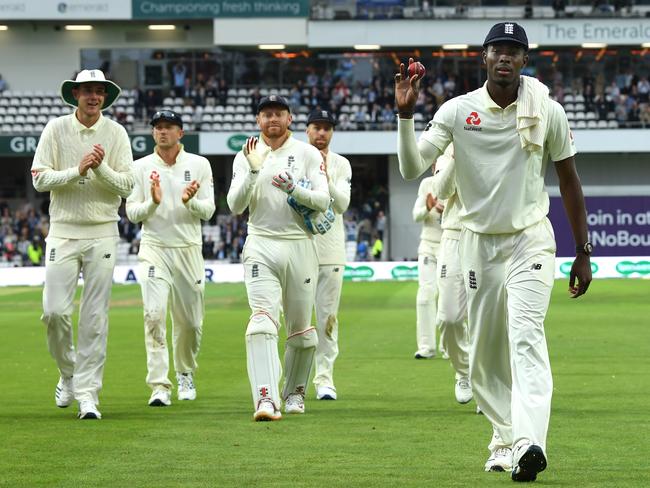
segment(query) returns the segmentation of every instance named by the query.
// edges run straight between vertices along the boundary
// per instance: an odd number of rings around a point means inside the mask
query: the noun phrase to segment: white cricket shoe
[[[416,359],[426,359],[433,358],[437,355],[435,350],[418,350],[414,355],[415,360]]]
[[[512,449],[508,447],[499,447],[492,450],[489,458],[485,464],[485,471],[490,472],[503,472],[512,470]]]
[[[317,393],[316,398],[319,400],[337,400],[337,394],[335,388],[328,386],[321,386],[317,388]]]
[[[547,466],[547,460],[541,447],[530,442],[526,439],[517,443],[515,447],[513,458],[514,458],[514,467],[511,476],[513,481],[526,482],[530,482],[535,481],[538,473],[544,471]]]
[[[171,405],[171,393],[168,389],[164,388],[155,388],[149,400],[148,405],[154,407],[163,407]]]
[[[65,408],[69,406],[74,400],[73,382],[73,377],[64,378],[66,377],[61,376],[59,380],[55,389],[55,402],[58,408]]]
[[[285,414],[305,414],[304,394],[300,393],[293,393],[289,394],[285,401]]]
[[[83,400],[79,402],[79,408],[78,419],[102,419],[101,414],[97,408],[94,402],[90,400]]]
[[[275,421],[281,419],[281,412],[275,408],[275,406],[272,400],[268,398],[264,398],[259,401],[257,410],[254,414],[254,421],[258,422],[261,421]]]
[[[471,386],[468,377],[461,377],[456,381],[455,388],[455,397],[458,403],[465,404],[471,401],[473,397],[472,387]]]
[[[196,400],[196,390],[193,381],[193,377],[192,373],[177,373],[178,390],[177,395],[179,400]]]

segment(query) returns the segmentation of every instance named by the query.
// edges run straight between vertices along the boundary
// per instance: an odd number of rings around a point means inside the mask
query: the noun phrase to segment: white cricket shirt
[[[232,181],[227,197],[228,205],[233,213],[240,214],[249,208],[248,234],[289,239],[298,239],[311,238],[312,234],[307,231],[301,216],[288,205],[286,193],[272,184],[273,177],[286,171],[292,174],[295,183],[303,177],[308,178],[313,186],[311,190],[296,187],[292,194],[300,204],[319,211],[326,211],[330,199],[327,180],[322,167],[322,157],[318,149],[304,142],[295,139],[290,135],[283,145],[277,149],[268,153],[258,173],[251,173],[248,161],[241,150],[234,158]],[[267,147],[260,135],[257,149],[262,151]]]
[[[50,192],[50,225],[49,236],[73,239],[118,236],[118,210],[122,200],[130,194],[133,186],[132,164],[133,160],[129,138],[123,126],[100,115],[98,120],[91,128],[80,124],[74,113],[54,119],[45,126],[36,150],[31,169],[33,186],[39,192]],[[102,144],[106,156],[97,168],[88,170],[86,176],[79,175],[79,165],[84,156],[92,151],[94,144]]]
[[[461,205],[460,218],[462,225],[477,233],[495,234],[516,232],[535,224],[545,217],[549,208],[549,198],[544,186],[544,177],[548,160],[561,161],[577,153],[564,109],[555,101],[548,99],[546,130],[543,150],[529,151],[522,149],[519,135],[516,129],[516,101],[503,109],[493,101],[485,85],[476,90],[448,101],[442,105],[421,136],[421,140],[433,146],[439,154],[449,143],[454,142],[456,167],[456,186]]]
[[[418,191],[418,196],[414,204],[413,211],[413,218],[415,222],[422,222],[422,227],[418,249],[418,254],[436,256],[442,234],[441,223],[441,215],[434,207],[430,210],[427,209],[426,202],[427,194],[431,193],[433,197],[437,197],[432,188],[433,176],[422,179],[420,183]]]
[[[327,159],[327,171],[329,192],[332,199],[331,205],[335,215],[335,221],[329,231],[325,235],[316,235],[316,245],[319,264],[324,265],[346,264],[346,257],[344,224],[342,215],[349,207],[351,192],[351,166],[347,158],[328,150]]]
[[[456,193],[455,180],[455,162],[450,150],[451,144],[447,149],[444,154],[439,157],[436,162],[435,173],[433,177],[432,186],[433,192],[441,198],[445,200],[445,208],[443,212],[441,225],[443,232],[443,236],[451,236],[458,238],[461,230],[460,215],[461,206]]]
[[[204,157],[186,152],[182,146],[175,163],[171,166],[166,164],[155,150],[151,154],[134,162],[135,184],[132,194],[127,200],[126,209],[128,218],[134,223],[143,222],[141,243],[162,247],[202,246],[201,220],[209,220],[215,211],[215,204],[212,171],[209,161]],[[153,174],[159,175],[162,198],[159,205],[154,203],[151,194],[151,178]],[[184,204],[182,198],[183,190],[194,180],[198,180],[200,187],[194,197]]]

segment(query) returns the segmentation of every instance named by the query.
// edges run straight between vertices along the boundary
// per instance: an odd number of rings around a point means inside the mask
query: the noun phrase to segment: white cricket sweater
[[[117,220],[119,220],[118,211],[121,201],[129,195],[133,186],[132,165],[133,161],[129,138],[123,126],[100,115],[98,121],[89,128],[80,123],[74,113],[50,121],[44,129],[38,144],[31,169],[33,186],[39,192],[50,192],[50,225],[49,236],[74,239],[118,236]],[[106,152],[103,161],[96,169],[89,169],[84,178],[79,173],[79,165],[84,156],[91,152],[94,144],[101,144]]]

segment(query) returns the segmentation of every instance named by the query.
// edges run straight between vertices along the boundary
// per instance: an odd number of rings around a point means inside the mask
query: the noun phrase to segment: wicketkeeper
[[[248,235],[243,252],[246,286],[251,313],[246,332],[247,363],[256,421],[281,419],[281,401],[285,402],[285,413],[304,413],[304,398],[318,338],[311,321],[318,270],[318,264],[314,239],[305,222],[311,226],[310,212],[327,212],[330,200],[328,185],[319,151],[310,145],[294,139],[288,129],[292,119],[288,102],[281,96],[271,95],[262,99],[258,106],[257,122],[261,132],[259,139],[251,137],[234,159],[232,181],[227,198],[230,209],[237,215],[249,209]],[[280,393],[281,369],[277,343],[281,308],[284,314],[287,336],[284,361],[284,386]],[[288,204],[288,197],[292,197],[295,206],[302,206],[304,214],[298,212]]]

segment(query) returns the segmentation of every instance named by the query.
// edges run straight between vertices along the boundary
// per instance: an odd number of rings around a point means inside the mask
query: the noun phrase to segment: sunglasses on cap
[[[161,110],[156,112],[153,116],[151,120],[151,125],[154,126],[160,121],[167,121],[174,124],[178,125],[182,130],[183,126],[183,122],[181,116],[175,112],[170,110]]]

